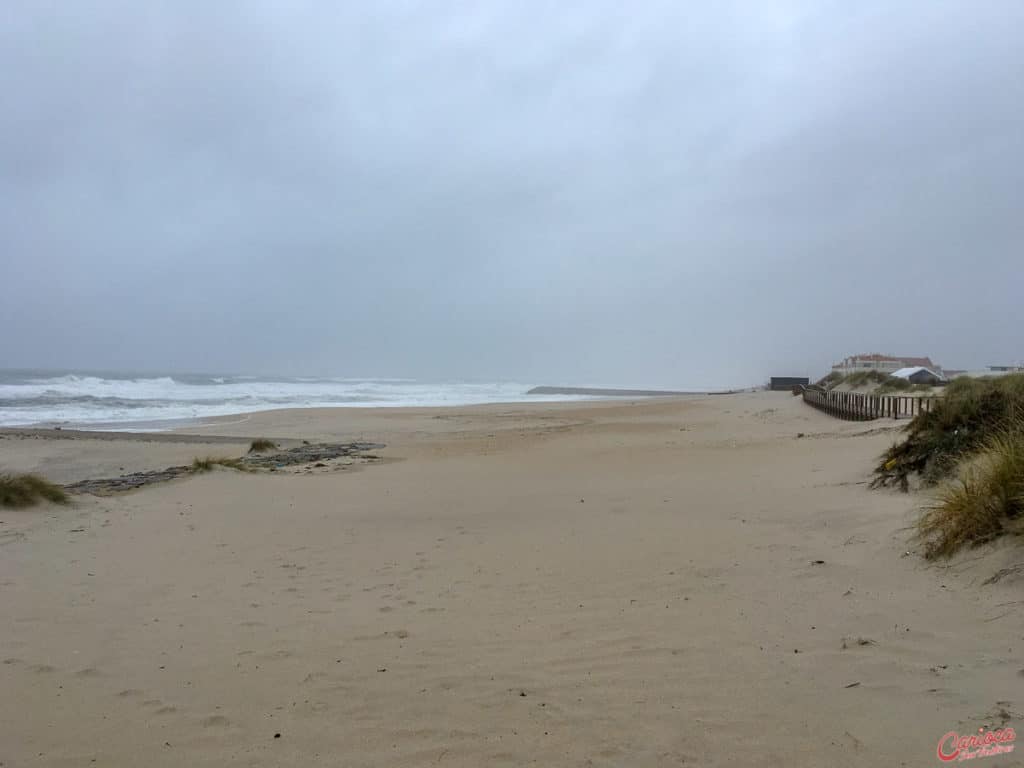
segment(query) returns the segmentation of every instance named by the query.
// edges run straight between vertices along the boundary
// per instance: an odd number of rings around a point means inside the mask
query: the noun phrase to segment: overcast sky
[[[952,368],[1024,359],[1021,309],[1024,284],[1024,3],[1014,0],[816,2],[343,2],[5,0],[0,18],[0,366],[510,379],[549,383],[679,387],[759,383],[772,374],[819,374],[844,355],[864,351],[928,356]]]

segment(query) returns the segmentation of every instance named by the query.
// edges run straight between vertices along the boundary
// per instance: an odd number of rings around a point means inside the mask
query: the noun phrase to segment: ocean
[[[82,371],[0,370],[0,427],[37,425],[119,430],[167,428],[201,418],[283,408],[450,406],[473,404],[583,400],[587,397],[562,395],[526,395],[532,384],[509,382],[427,382],[408,379],[367,378],[269,377],[232,375],[170,374],[164,375]]]

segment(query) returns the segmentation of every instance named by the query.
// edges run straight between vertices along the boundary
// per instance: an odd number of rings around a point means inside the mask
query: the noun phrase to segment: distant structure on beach
[[[990,365],[981,370],[958,370],[946,369],[943,372],[948,379],[953,379],[962,376],[973,378],[996,377],[1014,373],[1024,373],[1024,364],[1010,364],[1006,365]]]
[[[999,373],[1013,373],[1024,372],[1024,364],[1012,364],[1008,365],[988,365],[988,372]]]
[[[785,377],[787,376],[777,377],[770,377],[769,389],[773,391],[792,391],[793,387],[798,386],[808,386],[810,382],[808,377]]]
[[[538,386],[527,391],[526,395],[567,395],[609,397],[641,397],[674,396],[702,394],[732,394],[741,390],[694,391],[646,390],[580,387]]]
[[[832,371],[845,375],[862,371],[877,371],[892,374],[901,369],[923,367],[942,376],[942,369],[931,361],[929,357],[890,356],[877,353],[868,353],[851,356],[832,366]]]

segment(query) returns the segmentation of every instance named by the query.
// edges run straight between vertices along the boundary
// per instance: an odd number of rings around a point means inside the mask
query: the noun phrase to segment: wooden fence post
[[[923,414],[932,412],[936,398],[931,396],[893,395],[827,390],[820,388],[805,387],[802,392],[803,402],[837,418],[854,421],[859,420],[864,421],[887,417],[895,420],[906,417],[912,419]]]

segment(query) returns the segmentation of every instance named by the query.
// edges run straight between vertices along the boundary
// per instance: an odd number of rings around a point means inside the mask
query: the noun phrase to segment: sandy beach
[[[786,392],[711,397],[432,409],[287,410],[210,420],[169,435],[103,437],[84,434],[0,432],[0,468],[41,473],[61,484],[182,463],[204,454],[240,456],[254,436],[287,441],[366,440],[385,444],[373,460],[260,474],[221,470],[113,496],[77,496],[71,506],[0,511],[0,766],[279,766],[910,766],[936,764],[936,744],[945,733],[1004,723],[1018,727],[1024,714],[1024,626],[1020,577],[985,581],[1020,558],[1007,542],[935,566],[919,558],[907,528],[926,496],[866,488],[872,462],[896,437],[894,422],[844,423],[812,409]],[[1016,754],[984,761],[989,766],[1024,765]]]

